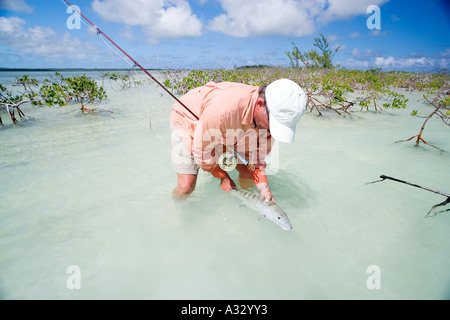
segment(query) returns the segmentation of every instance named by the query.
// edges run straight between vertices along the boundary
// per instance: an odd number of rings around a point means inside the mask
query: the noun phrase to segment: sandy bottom
[[[319,119],[315,113],[306,114],[299,124],[294,144],[279,144],[272,162],[273,173],[269,178],[272,190],[294,227],[293,231],[284,231],[268,220],[258,220],[254,210],[239,207],[239,200],[221,191],[217,180],[205,173],[200,173],[196,191],[185,202],[173,202],[171,195],[176,179],[170,163],[170,134],[168,120],[173,100],[152,82],[143,87],[120,90],[106,85],[109,98],[99,106],[113,110],[114,114],[81,115],[77,104],[55,109],[23,106],[28,118],[15,128],[3,112],[4,126],[0,130],[0,298],[7,299],[450,299],[450,212],[443,213],[431,218],[424,218],[430,207],[444,200],[443,196],[391,181],[365,185],[384,174],[444,192],[450,193],[450,155],[427,146],[415,147],[413,143],[394,143],[418,133],[423,120],[409,116],[411,109],[431,110],[420,101],[421,93],[406,93],[410,100],[407,110],[376,112],[355,112],[352,118],[339,117],[329,113]],[[450,152],[449,128],[437,119],[432,119],[426,128],[424,138]],[[4,84],[20,74],[3,73],[0,78]],[[45,73],[36,73],[35,77],[45,77]],[[99,74],[94,72],[90,76],[98,78]]]

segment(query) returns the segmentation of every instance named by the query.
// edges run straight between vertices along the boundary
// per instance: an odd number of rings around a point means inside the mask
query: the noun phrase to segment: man
[[[179,99],[183,105],[178,102],[174,104],[170,120],[172,132],[172,160],[177,176],[177,186],[172,193],[175,199],[183,198],[194,192],[199,168],[211,173],[215,177],[221,180],[220,187],[227,192],[237,186],[218,161],[222,161],[221,155],[235,152],[250,163],[249,167],[240,162],[236,167],[239,172],[239,183],[241,188],[249,182],[254,183],[267,202],[273,199],[265,172],[265,164],[264,159],[270,151],[274,139],[281,142],[292,143],[294,139],[296,125],[305,111],[307,98],[301,87],[289,79],[281,79],[260,87],[228,82],[216,83],[210,82],[203,86],[191,90]]]

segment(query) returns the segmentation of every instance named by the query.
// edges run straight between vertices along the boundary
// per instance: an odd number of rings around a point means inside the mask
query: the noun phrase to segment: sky
[[[380,68],[385,71],[396,70],[423,72],[450,68],[450,1],[442,0],[262,0],[68,0],[71,4],[79,7],[82,14],[87,18],[140,64],[147,69],[179,69],[230,68],[253,65],[289,66],[290,61],[285,52],[292,50],[294,43],[302,52],[314,49],[314,38],[324,35],[333,49],[339,47],[333,59],[334,64],[347,69]],[[114,46],[78,15],[62,0],[0,0],[0,68],[128,68],[133,66],[129,59],[123,57]]]

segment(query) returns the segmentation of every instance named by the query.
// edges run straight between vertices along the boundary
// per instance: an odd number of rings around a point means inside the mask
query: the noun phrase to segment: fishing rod
[[[127,57],[135,64],[133,65],[138,67],[154,81],[182,106],[197,120],[200,118],[196,115],[170,91],[154,77],[134,59],[118,45],[109,37],[98,27],[93,23],[68,1],[66,0],[62,0],[82,17],[93,27],[97,30],[97,34],[102,35],[117,48]],[[254,171],[254,166],[247,161],[243,156],[239,154],[234,150],[233,151],[234,155],[238,158],[247,166]]]
[[[161,87],[173,98],[182,106],[193,116],[194,116],[197,121],[200,118],[196,115],[183,103],[171,92],[154,77],[134,59],[119,46],[102,31],[71,4],[66,0],[62,0],[69,6],[82,17],[91,25],[97,30],[97,34],[102,35],[116,47],[127,57],[135,64],[133,65],[138,67],[154,81]]]

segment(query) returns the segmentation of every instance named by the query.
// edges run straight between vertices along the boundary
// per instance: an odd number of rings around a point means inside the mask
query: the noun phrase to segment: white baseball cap
[[[300,86],[294,82],[288,79],[281,79],[273,82],[267,86],[265,93],[267,107],[269,111],[270,134],[278,141],[286,143],[292,143],[294,140],[296,125],[306,110],[307,99],[306,95]]]

